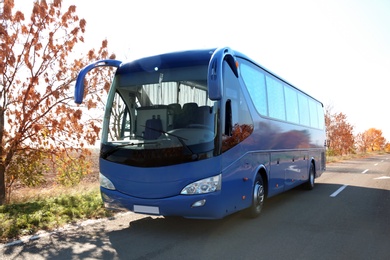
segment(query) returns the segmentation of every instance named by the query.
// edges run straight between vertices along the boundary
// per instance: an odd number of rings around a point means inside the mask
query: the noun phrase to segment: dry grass
[[[385,152],[377,151],[373,152],[363,153],[352,154],[350,154],[339,156],[327,156],[326,160],[327,164],[331,163],[340,162],[340,161],[356,159],[365,158],[377,155],[384,154],[385,154]]]
[[[16,203],[22,203],[30,201],[44,200],[44,199],[56,197],[64,195],[74,195],[83,194],[96,191],[99,189],[99,165],[98,167],[99,151],[96,149],[91,150],[91,155],[86,158],[91,164],[91,169],[90,173],[84,176],[81,182],[77,185],[70,187],[66,187],[56,183],[56,176],[52,174],[45,176],[46,183],[38,187],[28,187],[16,184],[12,190],[10,201],[11,204]]]
[[[32,201],[44,200],[49,198],[58,197],[66,194],[71,196],[76,195],[97,191],[99,188],[99,182],[88,182],[82,181],[79,185],[72,187],[66,187],[59,185],[55,185],[43,187],[35,188],[22,187],[17,189],[12,192],[11,197],[10,203],[12,204],[19,203],[23,203],[27,202]]]

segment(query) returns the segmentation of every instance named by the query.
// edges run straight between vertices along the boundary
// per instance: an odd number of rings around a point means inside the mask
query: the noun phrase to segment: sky
[[[73,4],[77,6],[76,13],[87,21],[85,43],[80,47],[86,50],[99,47],[102,40],[107,39],[110,51],[116,54],[117,59],[124,61],[167,52],[183,50],[223,47],[227,46],[245,54],[263,66],[322,102],[325,107],[331,107],[333,112],[346,114],[348,123],[353,126],[355,135],[371,128],[382,130],[384,137],[390,142],[390,118],[389,114],[390,90],[390,0],[242,0],[238,1],[224,0],[198,0],[194,1],[174,0],[96,0],[92,1],[64,0],[63,7]]]

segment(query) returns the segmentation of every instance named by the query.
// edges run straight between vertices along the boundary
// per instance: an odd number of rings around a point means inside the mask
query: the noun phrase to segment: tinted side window
[[[319,128],[319,124],[317,108],[316,102],[310,99],[309,99],[310,117],[310,126],[312,127]]]
[[[265,77],[262,71],[254,66],[250,66],[250,64],[242,63],[240,69],[242,78],[246,86],[252,100],[258,112],[262,115],[268,116],[267,101],[267,95],[265,81]]]
[[[308,98],[302,94],[298,94],[299,112],[300,120],[300,124],[308,126],[310,125],[309,108],[308,102]]]
[[[299,119],[298,102],[297,91],[294,89],[286,85],[285,86],[285,93],[286,111],[287,121],[294,123],[299,124]]]
[[[317,103],[317,109],[319,124],[319,128],[322,129],[324,128],[325,121],[324,120],[324,113],[322,105]]]
[[[324,115],[322,105],[301,92],[297,89],[291,86],[286,84],[264,71],[262,69],[246,60],[241,60],[240,65],[241,76],[257,111],[262,115],[289,122],[322,129],[324,128]]]
[[[282,83],[273,78],[269,76],[266,76],[267,92],[268,101],[269,115],[271,117],[282,120],[286,120],[285,109],[284,92]]]

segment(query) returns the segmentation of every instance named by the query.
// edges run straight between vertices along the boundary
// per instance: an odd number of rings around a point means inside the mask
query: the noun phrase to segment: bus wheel
[[[264,204],[265,194],[263,182],[261,175],[257,175],[254,185],[253,189],[252,198],[252,205],[247,209],[246,210],[246,216],[251,217],[249,218],[254,218],[260,215],[261,212]]]
[[[310,190],[312,190],[314,188],[315,182],[315,172],[313,163],[311,163],[309,172],[309,176],[308,180],[305,184],[305,189]]]

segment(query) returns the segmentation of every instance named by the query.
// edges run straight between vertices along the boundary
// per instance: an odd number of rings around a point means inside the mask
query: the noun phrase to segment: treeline
[[[333,113],[331,108],[328,106],[325,110],[325,121],[327,136],[327,155],[334,156],[350,154],[377,151],[383,151],[390,152],[390,143],[384,138],[381,130],[375,128],[371,128],[361,133],[354,135],[353,131],[354,127],[348,122],[346,115],[340,112],[336,113]]]

